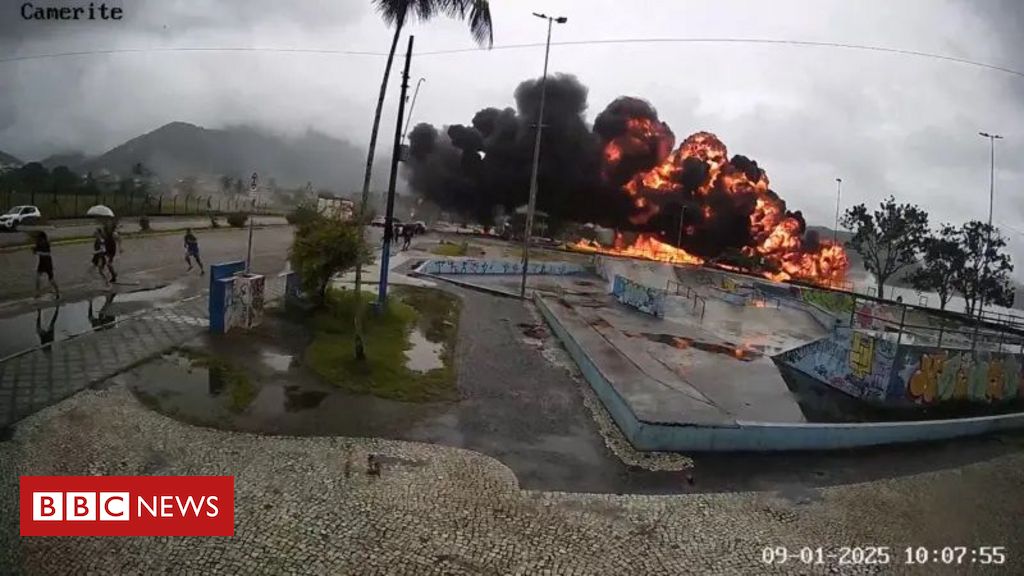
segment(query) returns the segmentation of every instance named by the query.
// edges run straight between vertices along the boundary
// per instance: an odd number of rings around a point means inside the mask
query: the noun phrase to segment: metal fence
[[[0,205],[5,212],[14,206],[25,205],[36,205],[47,219],[82,217],[87,209],[92,205],[101,204],[108,206],[119,216],[203,215],[211,213],[218,214],[241,211],[257,214],[264,214],[272,212],[265,202],[254,206],[251,199],[246,197],[232,198],[209,195],[185,195],[181,196],[161,195],[144,196],[131,194],[111,193],[57,195],[44,193],[33,193],[8,191],[0,195]]]
[[[1024,353],[1024,324],[1006,315],[993,315],[980,318],[971,318],[961,314],[938,311],[904,303],[882,301],[872,298],[859,298],[855,293],[848,323],[855,329],[873,333],[877,336],[894,341],[898,344],[909,344],[958,349]]]

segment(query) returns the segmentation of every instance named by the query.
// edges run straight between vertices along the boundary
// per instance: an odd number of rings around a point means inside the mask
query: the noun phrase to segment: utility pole
[[[413,115],[415,105],[420,87],[423,82],[425,82],[425,78],[419,78],[415,87],[410,107],[409,113],[402,136],[403,143],[407,138],[409,128]]]
[[[540,82],[541,94],[538,113],[529,197],[524,234],[521,286],[520,297],[525,299],[526,282],[529,259],[529,245],[532,234],[533,223],[536,201],[538,173],[542,132],[546,94],[546,81],[548,66],[552,27],[553,23],[563,24],[567,22],[567,17],[552,17],[538,13],[533,13],[534,16],[547,20],[548,25],[543,74]]]
[[[384,237],[381,259],[377,311],[382,312],[386,304],[388,272],[391,242],[393,234],[393,215],[398,167],[401,157],[403,135],[402,128],[407,90],[409,86],[409,73],[414,41],[414,36],[410,35],[405,59],[398,113],[396,123],[394,145],[392,154],[386,210]]]
[[[833,243],[838,245],[838,239],[839,219],[840,209],[841,187],[842,179],[837,177],[836,179],[837,187],[837,201],[836,208],[835,223],[833,233]]]

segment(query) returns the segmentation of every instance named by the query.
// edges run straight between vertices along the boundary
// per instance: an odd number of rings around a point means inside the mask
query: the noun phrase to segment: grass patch
[[[464,241],[460,243],[446,243],[435,246],[431,251],[434,254],[442,256],[464,256],[469,252],[469,247],[467,242]]]
[[[420,402],[455,399],[457,395],[455,384],[454,352],[460,306],[458,299],[448,293],[432,289],[396,286],[391,293],[387,310],[380,315],[368,310],[363,317],[365,361],[361,363],[354,358],[354,333],[353,318],[356,311],[355,295],[352,291],[330,293],[326,310],[315,313],[311,321],[315,337],[305,353],[306,364],[322,378],[348,392],[373,395],[389,399],[413,402]],[[414,329],[420,330],[428,341],[443,344],[442,367],[425,372],[413,371],[406,367],[406,350],[410,349],[409,332]],[[364,307],[376,297],[364,292],[362,300]]]

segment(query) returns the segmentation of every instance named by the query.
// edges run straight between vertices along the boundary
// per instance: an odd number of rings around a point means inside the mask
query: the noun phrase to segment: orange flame
[[[572,249],[583,252],[639,258],[676,264],[685,264],[700,265],[704,263],[703,259],[689,253],[682,249],[660,241],[650,235],[640,234],[632,244],[624,245],[623,238],[620,233],[616,233],[614,247],[606,247],[592,241],[582,240],[568,246]]]
[[[674,138],[664,123],[634,117],[627,122],[627,133],[608,142],[604,148],[605,171],[616,167],[629,150],[642,149],[657,152],[658,163],[649,170],[635,174],[623,187],[637,210],[628,217],[633,225],[644,225],[661,211],[659,196],[683,192],[677,176],[682,173],[685,161],[690,158],[700,159],[707,168],[704,180],[696,189],[696,198],[705,198],[714,190],[724,191],[727,195],[736,197],[751,196],[755,205],[749,216],[749,236],[752,242],[740,250],[745,256],[761,259],[769,269],[759,271],[764,277],[777,281],[797,279],[823,285],[841,286],[849,262],[843,248],[828,241],[811,250],[804,246],[802,224],[798,219],[787,214],[784,202],[769,190],[769,181],[765,172],[755,166],[741,169],[730,163],[727,148],[715,135],[708,132],[698,132],[685,139],[675,151],[671,150]],[[622,236],[617,234],[615,247],[603,247],[591,242],[581,241],[571,247],[582,251],[643,258],[673,263],[702,264],[704,259],[682,249],[660,241],[651,235],[640,234],[631,245],[622,246]],[[716,218],[711,204],[700,205],[700,213],[706,222]],[[683,232],[690,237],[699,229],[687,224]],[[731,266],[718,265],[728,269],[739,269]]]

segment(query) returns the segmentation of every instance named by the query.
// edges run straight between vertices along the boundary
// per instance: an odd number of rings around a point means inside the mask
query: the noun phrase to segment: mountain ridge
[[[150,172],[167,181],[190,176],[226,176],[247,178],[256,171],[263,182],[273,178],[281,187],[299,187],[310,181],[318,188],[327,188],[343,192],[359,189],[365,166],[365,152],[351,143],[312,129],[297,137],[285,137],[248,125],[208,128],[182,121],[173,121],[126,141],[95,157],[86,158],[78,154],[51,155],[47,160],[76,159],[77,166],[68,166],[79,173],[106,171],[123,176],[130,175],[137,164],[141,164]],[[382,183],[381,170],[373,182],[378,185]]]

